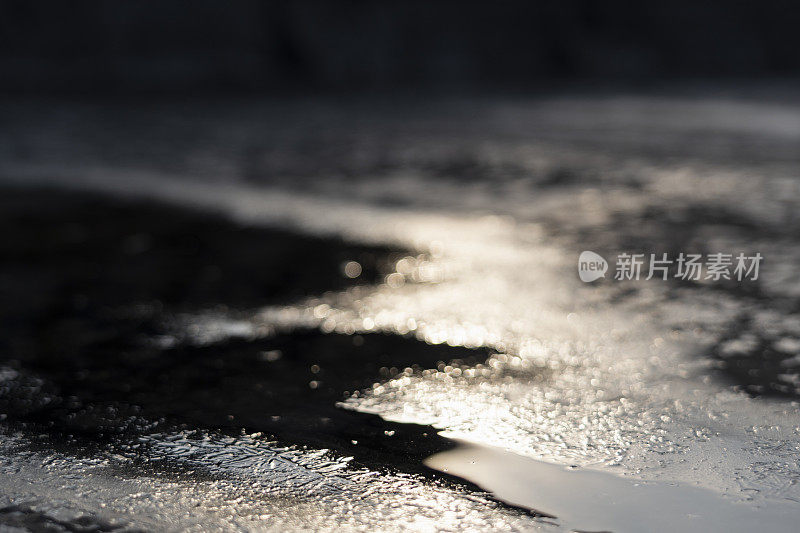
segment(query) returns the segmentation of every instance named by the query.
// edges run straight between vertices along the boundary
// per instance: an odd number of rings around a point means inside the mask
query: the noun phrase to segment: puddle
[[[172,432],[181,429],[261,433],[285,443],[331,450],[375,467],[431,476],[432,472],[419,467],[423,458],[453,446],[428,425],[390,423],[375,415],[337,408],[336,403],[379,382],[447,364],[485,363],[492,350],[428,344],[410,337],[374,332],[354,336],[293,326],[274,331],[271,325],[233,318],[249,316],[244,309],[291,301],[315,294],[374,286],[407,250],[348,242],[340,238],[312,236],[288,230],[241,225],[222,217],[157,204],[110,199],[101,195],[6,189],[0,200],[0,221],[18,229],[0,237],[0,319],[0,361],[0,422],[27,425],[91,441],[117,435],[126,444],[152,432]],[[199,316],[204,309],[217,318],[208,324],[196,319],[186,328],[176,326],[180,315]],[[342,266],[358,264],[358,272],[347,274]]]
[[[425,460],[425,465],[445,473],[462,477],[491,492],[501,501],[553,516],[563,527],[576,531],[661,532],[755,531],[761,529],[772,531],[788,531],[793,529],[800,514],[800,505],[793,502],[764,502],[757,506],[735,500],[707,490],[686,485],[639,481],[588,468],[569,468],[520,456],[492,448],[465,443],[455,449],[436,454]]]

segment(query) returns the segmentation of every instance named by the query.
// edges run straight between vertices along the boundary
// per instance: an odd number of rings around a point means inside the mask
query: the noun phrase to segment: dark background
[[[800,69],[800,12],[790,0],[712,2],[700,0],[675,0],[667,2],[546,0],[542,1],[357,1],[310,0],[259,2],[254,0],[54,1],[0,1],[0,92],[113,92],[234,91],[334,90],[422,87],[536,86],[552,82],[582,80],[641,83],[678,79],[731,79],[792,78]]]

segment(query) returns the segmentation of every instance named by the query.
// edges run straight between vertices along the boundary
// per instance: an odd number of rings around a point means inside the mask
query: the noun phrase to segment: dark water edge
[[[153,203],[120,200],[87,193],[5,189],[0,197],[0,217],[6,230],[0,238],[0,373],[0,407],[2,431],[27,436],[29,451],[57,452],[72,457],[122,456],[131,462],[120,472],[126,477],[140,474],[201,480],[221,476],[215,469],[166,460],[154,464],[148,439],[180,434],[189,441],[250,435],[270,445],[329,450],[336,457],[353,457],[352,468],[409,474],[464,490],[484,494],[475,484],[424,466],[423,459],[456,446],[431,426],[386,421],[378,416],[339,408],[336,402],[407,369],[417,371],[445,364],[474,366],[487,360],[490,350],[427,344],[413,338],[387,334],[348,335],[303,328],[261,332],[254,338],[199,342],[174,330],[175,315],[217,310],[231,316],[269,304],[285,304],[316,294],[379,282],[393,262],[408,251],[345,242],[336,238],[314,237],[279,229],[246,227],[219,216]],[[0,524],[37,529],[113,531],[117,526],[100,521],[68,523],[29,508],[12,505],[0,509]],[[363,269],[355,280],[343,274],[342,264],[356,260]]]
[[[477,484],[424,466],[425,458],[456,449],[457,445],[430,426],[389,422],[377,416],[338,408],[336,402],[406,370],[416,372],[445,365],[471,367],[486,362],[492,350],[428,344],[410,337],[378,333],[349,335],[304,328],[266,330],[253,337],[200,342],[174,328],[175,316],[215,311],[226,316],[245,316],[261,306],[297,303],[306,297],[379,283],[398,259],[410,250],[346,242],[338,238],[310,236],[288,230],[243,225],[217,215],[157,203],[117,199],[95,194],[6,188],[0,198],[0,221],[6,230],[0,237],[0,424],[3,430],[30,436],[30,449],[56,451],[72,458],[114,453],[131,461],[120,471],[123,476],[151,475],[200,481],[223,475],[195,460],[191,466],[166,460],[154,465],[148,437],[160,438],[179,433],[189,442],[202,442],[210,433],[221,438],[247,435],[282,446],[329,450],[333,455],[354,458],[353,467],[407,474],[476,494],[485,494]],[[723,343],[736,339],[751,326],[744,320],[707,355],[724,361],[718,377],[754,395],[795,395],[794,388],[780,388],[777,376],[787,355],[773,351],[765,339],[750,345],[743,357],[724,354]],[[113,530],[117,525],[101,521],[70,524],[24,506],[0,508],[0,523],[32,528]],[[693,240],[689,229],[670,233],[678,249]],[[343,274],[342,265],[357,260],[363,270],[355,280]],[[506,509],[545,517],[527,506],[507,504]],[[760,298],[757,290],[741,297]]]

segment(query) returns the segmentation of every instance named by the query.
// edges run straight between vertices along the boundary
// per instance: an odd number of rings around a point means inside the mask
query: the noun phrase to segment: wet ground
[[[0,134],[0,297],[0,411],[2,419],[0,522],[10,527],[57,530],[214,529],[479,529],[632,531],[785,529],[800,515],[798,393],[800,389],[800,286],[797,275],[800,186],[800,106],[787,91],[749,92],[430,100],[112,103],[6,101],[0,107],[6,120]],[[765,258],[758,281],[601,281],[585,286],[576,277],[577,256],[588,248],[610,259],[618,253],[761,253]]]
[[[214,456],[232,454],[224,464],[240,464],[248,475],[283,461],[286,470],[270,490],[299,499],[314,495],[308,484],[338,494],[341,482],[367,489],[369,474],[392,471],[461,495],[476,493],[488,509],[502,508],[511,516],[534,516],[538,513],[499,502],[468,481],[425,467],[426,457],[457,447],[431,426],[387,421],[376,415],[338,408],[336,404],[381,381],[439,366],[469,367],[488,362],[493,350],[427,344],[410,336],[373,332],[346,334],[300,325],[241,327],[234,318],[247,318],[266,303],[277,305],[332,291],[372,289],[408,251],[235,223],[224,217],[151,202],[125,201],[98,194],[5,188],[2,199],[2,227],[15,228],[2,238],[3,364],[0,400],[5,434],[17,454],[60,453],[77,460],[110,455],[118,470],[191,482],[216,478],[218,464],[193,448],[206,444]],[[1,514],[6,525],[35,529],[102,530],[137,527],[136,522],[111,523],[92,514],[64,520],[27,505],[8,502]],[[197,328],[202,321],[182,320],[181,316],[202,311],[212,313],[211,328]],[[177,450],[161,447],[178,439],[182,443]],[[357,262],[357,274],[346,267]]]
[[[305,296],[357,286],[370,287],[402,256],[400,251],[289,232],[241,226],[223,218],[151,203],[124,202],[99,195],[6,189],[3,199],[3,227],[16,228],[2,240],[5,352],[8,356],[1,402],[6,422],[34,427],[76,442],[110,441],[128,450],[129,439],[157,431],[212,430],[233,434],[263,432],[285,443],[328,448],[365,460],[374,468],[391,466],[418,472],[427,456],[453,447],[431,427],[393,424],[371,415],[336,408],[336,403],[382,379],[447,364],[468,366],[487,362],[491,350],[431,345],[410,337],[377,333],[349,335],[305,327],[259,328],[236,336],[236,324],[227,331],[222,322],[219,338],[196,337],[176,324],[176,317],[203,309],[245,317],[259,305],[288,303]],[[353,260],[359,264],[359,275],[351,279],[342,269]]]

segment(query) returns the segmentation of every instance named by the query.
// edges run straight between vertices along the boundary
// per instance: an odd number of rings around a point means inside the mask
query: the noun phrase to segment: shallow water
[[[725,497],[713,491],[679,483],[651,482],[627,479],[606,471],[575,467],[566,467],[511,454],[500,450],[467,444],[455,450],[437,454],[424,461],[429,467],[473,481],[507,503],[537,509],[557,518],[560,525],[573,530],[636,531],[718,531],[790,530],[796,519],[796,509],[771,502],[756,504]]]
[[[442,527],[648,530],[628,507],[619,512],[612,497],[588,515],[579,494],[566,493],[576,472],[543,465],[591,467],[591,483],[626,493],[654,513],[660,501],[684,516],[702,502],[712,530],[730,530],[718,515],[743,517],[773,531],[800,514],[797,349],[800,329],[797,300],[800,105],[790,99],[758,96],[631,96],[407,102],[186,103],[129,108],[118,105],[6,102],[0,169],[5,184],[98,191],[118,197],[151,198],[195,210],[180,222],[146,225],[169,217],[137,205],[113,214],[103,199],[77,223],[105,220],[113,232],[88,247],[96,250],[122,235],[120,257],[143,257],[143,263],[113,262],[115,269],[77,284],[83,322],[68,308],[50,326],[77,368],[89,360],[89,376],[17,354],[3,371],[3,392],[28,404],[69,396],[80,401],[37,419],[16,405],[3,454],[17,481],[3,485],[3,499],[51,518],[64,509],[43,504],[58,486],[74,512],[148,526],[154,507],[182,509],[198,504],[209,509],[202,517],[170,516],[172,526],[311,528]],[[766,257],[759,282],[748,285],[649,281],[581,283],[576,275],[577,256],[587,248],[608,257],[619,253],[759,251]],[[19,303],[2,311],[18,318],[10,349],[25,350],[30,323],[55,296],[45,282],[60,265],[44,257],[45,271],[27,271],[31,290],[19,291],[20,268],[4,270],[4,287]],[[488,454],[491,473],[507,471],[502,483],[486,483],[483,473],[455,472],[478,485],[440,478],[420,465],[427,456],[452,458],[453,437],[514,452],[502,461]],[[42,224],[44,236],[73,201],[44,193],[9,204]],[[175,235],[200,234],[208,270],[162,255]],[[143,497],[127,507],[105,510],[132,483],[141,484]],[[48,482],[34,489],[23,463],[45,461]],[[88,424],[88,439],[59,448],[51,431],[72,433]],[[197,273],[178,293],[140,280],[183,280],[187,268]],[[314,339],[295,360],[280,359],[297,341],[297,331]],[[218,381],[174,389],[178,403],[169,400],[170,384],[211,375]],[[541,476],[555,476],[546,495],[524,489]],[[558,516],[541,518],[498,502],[479,487],[513,504]],[[350,260],[362,264],[364,276],[351,281],[340,268]],[[371,346],[389,358],[370,369]],[[98,324],[117,332],[118,338],[96,338]],[[228,219],[250,226],[245,233],[224,228]],[[112,358],[122,344],[128,352],[125,365]],[[148,387],[154,375],[166,376],[162,389]],[[107,294],[120,296],[109,315]],[[17,247],[6,255],[25,265]],[[271,460],[289,445],[286,462]],[[345,383],[351,361],[355,383]],[[85,293],[86,286],[116,289]],[[81,504],[86,490],[98,496]],[[287,365],[270,375],[270,364]]]

